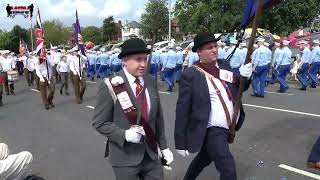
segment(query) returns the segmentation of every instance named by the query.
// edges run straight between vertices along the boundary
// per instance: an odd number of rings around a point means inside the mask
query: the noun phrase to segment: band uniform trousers
[[[236,180],[237,178],[236,168],[234,159],[229,149],[228,138],[228,130],[223,128],[212,127],[207,129],[205,140],[200,151],[191,163],[185,175],[184,180],[195,180],[202,170],[209,165],[213,161],[216,167],[220,174],[220,180]]]
[[[309,162],[315,163],[320,162],[320,138],[319,136],[316,142],[313,147],[308,159],[308,163]]]
[[[60,90],[63,91],[64,88],[66,93],[67,91],[68,93],[68,85],[69,73],[67,72],[61,72],[60,75],[63,81],[62,85],[61,86]]]
[[[24,66],[23,62],[19,61],[17,61],[16,64],[18,72],[18,73],[20,76],[23,75],[24,71]]]
[[[286,81],[286,77],[287,75],[290,71],[290,69],[291,65],[280,65],[278,77],[278,79],[280,86],[280,90],[281,92],[285,92],[289,87]]]
[[[52,101],[54,97],[55,89],[55,82],[52,77],[49,85],[47,78],[44,78],[45,82],[41,82],[40,80],[40,89],[42,100],[45,106],[50,105],[48,104],[53,104]],[[47,91],[49,91],[49,94],[47,94]]]
[[[12,95],[14,92],[14,83],[9,83],[8,79],[7,72],[3,72],[1,73],[4,79],[4,83],[5,91],[8,95],[9,91]]]
[[[320,68],[320,61],[318,62],[313,62],[310,66],[309,72],[309,76],[311,81],[311,85],[312,87],[316,87],[318,83],[317,76],[317,74]]]
[[[9,150],[7,145],[3,143],[0,143],[0,179],[3,180],[20,179],[24,179],[26,175],[29,166],[33,159],[32,155],[30,152],[24,151],[17,154],[15,154],[9,155]]]
[[[26,67],[24,70],[24,75],[26,79],[29,86],[33,85],[34,77],[34,71],[29,71]]]
[[[303,63],[301,67],[297,74],[297,77],[302,86],[303,87],[307,87],[308,85],[308,80],[307,82],[308,77],[308,73],[309,65],[308,63]]]
[[[55,77],[56,81],[56,83],[60,83],[61,81],[61,77],[58,72],[57,69],[57,65],[58,64],[54,65],[53,69],[53,73]]]
[[[80,103],[82,101],[83,97],[86,87],[86,81],[84,73],[82,73],[81,81],[79,75],[75,75],[72,72],[69,74],[73,74],[72,76],[73,78],[73,82],[74,90],[76,98],[77,103]]]
[[[162,180],[164,179],[163,168],[160,160],[152,160],[146,152],[142,161],[142,162],[135,166],[129,166],[119,167],[113,166],[113,169],[117,180]]]

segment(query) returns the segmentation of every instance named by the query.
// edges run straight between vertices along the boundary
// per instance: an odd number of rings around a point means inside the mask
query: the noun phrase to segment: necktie
[[[141,92],[143,91],[143,86],[142,86],[140,81],[137,77],[135,81],[135,82],[137,86],[136,87],[136,97],[137,101],[141,107],[141,111],[144,119],[146,122],[148,119],[148,108],[147,101],[146,97],[145,92]]]

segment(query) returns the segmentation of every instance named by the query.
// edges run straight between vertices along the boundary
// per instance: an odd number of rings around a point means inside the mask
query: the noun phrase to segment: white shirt
[[[52,77],[52,70],[54,65],[53,62],[52,63],[50,59],[47,59],[47,63],[45,62],[44,62],[41,64],[37,63],[36,68],[36,72],[37,76],[41,79],[45,77],[50,80]],[[46,77],[48,77],[48,73],[49,74],[49,78]],[[47,67],[48,65],[48,69]],[[48,72],[49,69],[49,73]]]
[[[35,70],[39,60],[38,58],[34,56],[30,56],[26,61],[27,63],[26,68],[30,71],[34,71]]]
[[[18,61],[21,61],[26,69],[27,65],[27,62],[26,62],[28,58],[24,55],[20,57],[19,56]]]
[[[134,93],[135,97],[136,95],[136,90],[137,84],[135,83],[136,77],[135,77],[128,72],[126,68],[127,67],[123,67],[124,72],[127,78],[133,93]],[[151,106],[150,99],[147,87],[145,90],[146,100],[147,98],[148,111],[148,115],[150,112]],[[142,77],[141,76],[137,78],[139,79],[142,86],[144,86],[144,81]]]
[[[4,72],[12,71],[15,67],[15,62],[13,62],[13,59],[8,57],[6,58],[2,57],[4,58],[0,58],[0,63]]]
[[[69,63],[66,61],[61,61],[58,63],[57,70],[59,72],[65,72],[63,73],[69,72],[70,67],[69,69]]]
[[[70,70],[74,73],[72,74],[79,75],[80,75],[79,66],[79,57],[75,56],[71,56],[73,57],[70,57]],[[82,76],[83,69],[85,66],[86,60],[87,62],[87,57],[82,55],[80,55],[80,62],[81,74]]]
[[[208,128],[213,126],[217,127],[221,127],[227,129],[229,129],[224,109],[217,93],[213,86],[208,77],[206,77],[206,80],[208,85],[210,98],[211,104],[211,110],[209,118],[208,127],[207,125]],[[226,90],[223,85],[219,79],[213,78],[213,80],[220,91],[221,95],[225,102],[229,112],[232,121],[234,110],[234,109],[232,100],[229,100]]]
[[[53,63],[56,65],[60,62],[61,57],[61,53],[57,52],[51,52],[51,54],[50,58],[51,58]]]

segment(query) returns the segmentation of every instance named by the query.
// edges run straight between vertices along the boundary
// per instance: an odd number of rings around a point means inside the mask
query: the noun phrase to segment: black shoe
[[[262,95],[258,95],[255,97],[264,98],[264,96]]]
[[[46,104],[45,107],[46,110],[49,110],[50,108],[49,104]]]
[[[310,88],[316,88],[316,86],[312,85],[311,84]]]
[[[52,103],[50,103],[50,107],[53,108],[56,106]]]
[[[65,92],[65,95],[71,95],[67,92]]]
[[[13,95],[15,95],[15,92],[13,91],[9,92]]]
[[[279,90],[276,92],[281,93],[285,93],[287,91]]]
[[[60,93],[62,96],[63,94],[63,92],[61,88]]]
[[[7,91],[6,95],[10,95],[9,91],[8,93]]]
[[[253,94],[250,95],[253,97],[259,97],[257,95]]]
[[[302,87],[298,90],[306,91],[306,87]]]
[[[83,101],[83,96],[80,96],[80,101]]]
[[[29,87],[33,85],[29,84],[28,84]]]
[[[0,102],[0,107],[3,106],[3,103],[1,99]]]

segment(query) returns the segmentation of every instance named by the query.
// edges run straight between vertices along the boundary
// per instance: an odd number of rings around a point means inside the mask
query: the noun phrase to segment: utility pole
[[[169,0],[168,8],[169,12],[169,30],[168,41],[171,42],[171,0]]]

